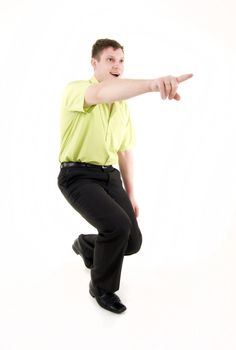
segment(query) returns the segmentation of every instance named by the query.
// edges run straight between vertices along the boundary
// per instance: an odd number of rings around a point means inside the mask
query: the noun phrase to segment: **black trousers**
[[[120,173],[117,169],[112,167],[103,169],[102,167],[95,168],[91,167],[65,167],[60,169],[58,177],[58,185],[63,195],[75,210],[79,212],[87,221],[97,229],[98,234],[83,235],[84,243],[84,249],[86,249],[86,256],[93,260],[93,266],[91,270],[91,280],[95,286],[109,292],[114,292],[119,289],[121,273],[124,255],[130,255],[139,251],[142,243],[142,236],[130,201],[127,194],[122,185]]]

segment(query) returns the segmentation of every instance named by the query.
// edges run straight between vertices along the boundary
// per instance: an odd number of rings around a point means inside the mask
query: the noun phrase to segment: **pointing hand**
[[[171,99],[180,100],[180,95],[177,93],[178,85],[184,81],[189,79],[194,75],[192,74],[185,74],[178,77],[170,76],[162,77],[151,81],[151,91],[159,91],[161,96],[163,100],[167,98],[171,100]]]

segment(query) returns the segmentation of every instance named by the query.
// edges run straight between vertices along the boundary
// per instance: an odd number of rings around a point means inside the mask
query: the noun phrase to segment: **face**
[[[124,54],[122,50],[123,49],[114,49],[110,47],[105,49],[100,53],[100,59],[98,60],[94,58],[93,57],[91,62],[94,69],[94,74],[96,78],[99,82],[106,80],[117,79],[123,74],[124,68]]]

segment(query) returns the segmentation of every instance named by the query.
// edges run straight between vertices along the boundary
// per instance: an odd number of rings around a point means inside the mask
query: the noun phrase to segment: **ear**
[[[91,64],[94,69],[96,68],[97,60],[94,58],[91,59]]]

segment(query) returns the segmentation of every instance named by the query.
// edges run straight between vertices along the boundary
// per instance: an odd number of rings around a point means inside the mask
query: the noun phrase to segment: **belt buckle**
[[[102,164],[102,168],[105,169],[108,167],[103,165]]]

